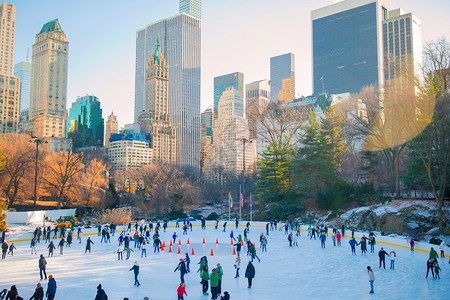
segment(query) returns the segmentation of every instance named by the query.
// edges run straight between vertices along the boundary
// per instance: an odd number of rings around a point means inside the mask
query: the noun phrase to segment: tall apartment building
[[[383,82],[383,32],[382,27],[383,21],[387,19],[390,6],[390,0],[344,0],[316,10],[311,11],[312,27],[312,46],[313,94],[317,95],[322,93],[339,94],[348,92],[355,93],[359,92],[361,88],[367,85],[380,86]]]
[[[228,74],[214,77],[214,117],[217,118],[219,103],[219,101],[226,90],[230,88],[233,88],[238,91],[240,95],[241,101],[244,101],[244,74],[240,72],[235,72]],[[243,117],[245,112],[238,109],[234,112],[238,115]]]
[[[181,13],[169,18],[160,20],[148,25],[144,28],[137,31],[136,38],[136,61],[135,84],[135,104],[134,123],[138,122],[139,114],[146,110],[146,65],[158,38],[161,44],[161,51],[169,64],[170,82],[168,93],[168,111],[172,124],[176,131],[176,161],[179,166],[199,171],[200,165],[200,86],[201,64],[201,19],[185,12],[180,8]]]
[[[138,120],[141,133],[149,134],[152,151],[152,160],[170,163],[176,163],[176,132],[174,127],[172,126],[168,112],[168,97],[169,75],[169,67],[164,56],[161,51],[159,39],[154,54],[149,57],[147,68],[146,89],[147,93],[146,110],[139,115]]]
[[[292,53],[288,53],[281,55],[270,58],[270,92],[272,101],[277,102],[281,102],[285,103],[293,101],[295,97],[295,55]]]
[[[117,117],[111,111],[111,113],[108,117],[105,127],[105,137],[104,139],[105,143],[105,147],[108,148],[110,147],[110,141],[109,141],[112,135],[113,134],[118,133],[118,124]]]
[[[66,120],[67,114],[66,105],[69,44],[58,20],[56,19],[45,23],[41,30],[36,36],[36,41],[32,48],[32,64],[31,81],[30,104],[30,122],[32,123],[33,135],[37,137],[48,137],[65,138],[66,132]]]
[[[93,95],[87,95],[82,97],[78,97],[75,102],[72,103],[67,120],[67,138],[72,139],[74,148],[83,148],[91,146],[103,146],[104,132],[104,120],[102,116],[102,110],[100,106],[100,103],[97,97]]]
[[[20,78],[20,91],[19,108],[19,112],[29,109],[30,101],[30,94],[31,72],[31,63],[23,61],[14,65],[14,75]]]
[[[212,146],[206,156],[204,167],[204,172],[210,176],[216,176],[218,171],[238,175],[242,173],[245,158],[245,166],[246,170],[253,170],[251,167],[253,163],[253,147],[243,145],[241,139],[249,140],[248,120],[237,114],[235,110],[240,110],[242,100],[239,91],[231,87],[224,91],[219,101],[218,116],[214,123],[214,138]]]
[[[18,131],[19,110],[20,84],[20,78],[13,75],[14,44],[15,36],[15,16],[16,8],[14,4],[7,4],[6,2],[2,2],[0,9],[0,76],[0,133],[14,132]]]
[[[108,159],[109,163],[113,169],[137,168],[147,164],[150,164],[152,160],[152,150],[149,145],[149,135],[126,131],[125,132],[112,134],[110,141],[110,146],[108,150]]]
[[[248,120],[249,131],[249,135],[250,139],[257,139],[257,130],[258,118],[266,109],[271,99],[271,92],[270,94],[271,86],[271,81],[267,80],[260,80],[245,85],[246,91],[246,116]]]

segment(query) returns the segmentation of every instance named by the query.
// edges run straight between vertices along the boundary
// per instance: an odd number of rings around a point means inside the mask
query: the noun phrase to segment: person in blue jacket
[[[321,248],[325,248],[326,235],[325,233],[321,233],[320,237],[319,238],[321,242]]]
[[[349,243],[351,247],[352,255],[356,255],[356,248],[355,248],[357,244],[357,243],[354,237],[349,241]]]
[[[53,300],[55,297],[56,292],[57,288],[57,285],[55,280],[53,277],[53,275],[49,275],[49,280],[47,288],[46,295],[48,300]]]

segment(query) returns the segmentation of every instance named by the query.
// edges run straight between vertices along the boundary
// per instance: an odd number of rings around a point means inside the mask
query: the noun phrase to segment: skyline
[[[98,97],[101,102],[105,120],[112,110],[117,115],[120,127],[133,121],[135,56],[136,52],[136,31],[161,19],[170,17],[178,13],[178,0],[167,0],[163,3],[153,0],[149,1],[139,0],[132,3],[117,2],[113,7],[109,1],[104,0],[93,3],[83,0],[71,3],[55,3],[50,1],[12,0],[7,2],[16,5],[16,23],[14,64],[26,60],[27,50],[31,61],[31,47],[37,34],[45,23],[57,17],[70,43],[67,107],[71,106],[78,96],[92,94]],[[244,72],[245,84],[258,80],[270,79],[270,57],[290,52],[296,56],[296,97],[300,95],[308,95],[312,94],[311,71],[311,11],[337,1],[329,0],[307,1],[272,0],[260,1],[250,0],[238,2],[237,0],[221,1],[212,1],[204,0],[202,4],[202,47],[201,112],[213,103],[213,83],[214,77],[234,72]],[[420,0],[391,0],[391,9],[400,8],[412,13],[422,21],[422,43],[443,36],[449,38],[445,28],[450,28],[450,21],[446,16],[450,10],[450,4],[443,0],[429,2],[425,8]]]

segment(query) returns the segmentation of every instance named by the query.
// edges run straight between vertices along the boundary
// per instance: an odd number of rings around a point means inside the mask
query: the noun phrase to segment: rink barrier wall
[[[48,217],[52,220],[56,221],[59,217],[64,216],[69,216],[71,217],[75,215],[75,209],[60,209],[58,210],[47,210],[35,211],[19,212],[15,212],[5,211],[6,215],[7,215],[6,220],[7,223],[24,224],[36,223],[43,222],[44,217]]]
[[[384,236],[376,236],[376,244],[380,244],[397,247],[401,248],[410,249],[410,246],[407,240],[396,238]],[[432,246],[440,255],[439,245],[435,245],[423,242],[418,242],[414,249],[416,251],[425,253],[429,253]],[[21,234],[17,234],[19,238],[13,239],[8,239],[7,242],[24,242],[31,241],[33,233],[23,233]],[[82,233],[82,237],[97,236],[98,232],[96,227],[92,227],[91,230],[95,230],[96,232]],[[357,241],[364,235],[368,238],[368,233],[354,231],[354,236]],[[259,222],[251,224],[250,228],[255,227],[259,227],[265,229],[265,224],[258,224]],[[233,221],[226,221],[230,223],[226,226],[231,230],[235,228],[235,225]],[[299,229],[303,232],[307,232],[307,228],[310,226],[301,225]],[[116,230],[116,234],[118,233],[127,232],[127,230]],[[342,236],[349,240],[351,239],[351,235],[347,235]],[[216,225],[213,223],[211,224],[206,224],[207,227],[213,227]],[[201,224],[193,224],[192,227],[201,227]],[[176,228],[176,225],[170,225],[166,228]],[[237,226],[240,227],[246,227],[244,223]],[[445,255],[446,258],[450,258],[450,255],[446,254]],[[52,233],[51,240],[60,238],[54,238]],[[77,235],[76,230],[74,233],[74,237],[78,236]],[[329,237],[333,234],[329,232],[327,234]],[[219,224],[219,229],[224,227]],[[403,241],[406,245],[399,244]],[[283,227],[279,227],[275,230],[279,230]],[[183,226],[180,224],[180,230]],[[132,228],[131,232],[134,232],[134,229]],[[125,225],[117,225],[120,226],[127,226]],[[352,231],[350,230],[346,229],[346,231]],[[329,231],[332,228],[328,228]],[[245,221],[239,221],[242,222],[247,222]]]

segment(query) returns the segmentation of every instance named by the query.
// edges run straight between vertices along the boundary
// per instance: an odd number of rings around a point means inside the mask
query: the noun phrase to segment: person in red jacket
[[[186,290],[185,291],[186,284],[183,282],[182,281],[177,289],[177,292],[178,300],[184,300],[184,295],[188,296],[187,295]]]
[[[341,242],[342,236],[340,232],[338,231],[336,235],[337,241],[337,246],[341,246]]]

